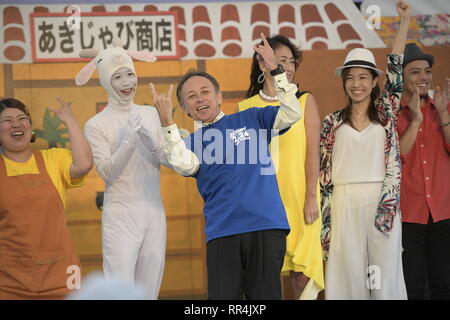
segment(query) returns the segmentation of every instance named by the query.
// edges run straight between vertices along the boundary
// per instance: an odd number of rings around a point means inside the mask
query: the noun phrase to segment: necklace
[[[264,94],[262,90],[260,90],[259,93],[260,97],[264,99],[264,100],[271,101],[278,101],[278,97],[276,96],[269,96],[265,94]]]

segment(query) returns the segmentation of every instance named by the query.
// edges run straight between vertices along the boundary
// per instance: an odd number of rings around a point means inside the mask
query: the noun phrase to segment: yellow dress
[[[316,299],[319,292],[324,289],[324,281],[322,255],[322,249],[320,241],[321,223],[321,216],[312,224],[306,224],[304,217],[304,208],[306,192],[306,171],[305,167],[306,157],[306,137],[304,119],[307,94],[303,94],[298,100],[302,109],[302,118],[289,129],[285,134],[273,138],[269,149],[276,169],[278,185],[291,230],[286,240],[286,253],[282,270],[282,275],[287,275],[290,271],[301,272],[311,279],[299,299]],[[264,102],[258,94],[238,103],[239,111],[254,107],[264,107],[270,105],[278,106],[280,102]],[[320,194],[319,184],[317,184],[317,202],[320,209]]]

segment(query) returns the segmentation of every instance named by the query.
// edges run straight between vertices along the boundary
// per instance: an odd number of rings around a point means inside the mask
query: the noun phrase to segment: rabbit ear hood
[[[152,62],[156,61],[156,57],[149,53],[129,50],[129,51],[124,50],[121,40],[118,38],[114,38],[112,42],[115,47],[102,50],[92,49],[88,49],[80,51],[80,56],[86,58],[95,58],[79,71],[75,79],[76,85],[84,85],[90,78],[95,69],[97,69],[101,85],[107,90],[109,97],[109,102],[115,105],[129,104],[129,103],[122,101],[119,96],[114,90],[111,85],[111,79],[114,72],[123,67],[129,68],[136,76],[134,64],[132,58],[134,58],[141,61]]]
[[[108,93],[110,102],[114,102],[114,104],[119,104],[123,103],[123,102],[118,95],[114,90],[111,85],[111,78],[114,72],[123,67],[129,68],[131,70],[136,74],[134,64],[132,59],[124,49],[119,47],[114,48],[106,49],[99,52],[95,59],[95,62],[99,77],[101,85],[105,88]]]
[[[125,66],[135,72],[133,60],[123,48],[116,47],[100,51],[95,60],[97,70],[99,75],[99,79],[102,85],[106,89],[107,85],[105,84],[110,83],[112,74],[119,69]]]

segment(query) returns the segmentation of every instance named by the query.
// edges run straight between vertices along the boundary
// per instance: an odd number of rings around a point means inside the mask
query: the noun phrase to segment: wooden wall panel
[[[87,63],[81,62],[79,63],[46,63],[24,64],[13,64],[14,80],[55,80],[53,79],[62,80],[69,80],[74,81],[76,75],[83,67]],[[92,74],[92,78],[97,78],[97,73]]]
[[[92,257],[101,258],[101,244],[102,246],[101,237],[101,221],[77,220],[79,221],[75,221],[67,222],[76,248],[82,262],[82,266],[84,266],[83,259],[92,260]]]
[[[67,102],[72,102],[72,110],[81,127],[96,113],[96,102],[107,102],[107,92],[99,87],[84,87],[82,88],[74,86],[66,87],[44,87],[47,81],[43,81],[33,81],[30,88],[15,88],[15,96],[29,107],[33,123],[34,128],[43,128],[43,118],[46,111],[47,107],[59,108],[59,104],[56,100],[56,96],[60,96]],[[42,139],[36,139],[36,147],[42,147]]]
[[[218,81],[223,92],[236,91],[242,91],[246,86],[249,80],[251,61],[250,59],[213,59],[211,60],[206,60],[205,62],[206,70],[214,76]]]
[[[97,192],[102,192],[104,189],[104,182],[96,173],[94,168],[89,174],[85,184],[81,187],[69,189],[67,192],[66,207],[66,211],[69,216],[68,221],[75,220],[87,219],[89,220],[101,218],[101,212],[96,205],[96,200]]]
[[[139,78],[146,77],[179,77],[188,71],[189,69],[197,67],[197,62],[194,60],[182,60],[178,61],[168,60],[161,60],[154,63],[150,63],[135,61],[135,69]]]
[[[0,97],[4,97],[6,95],[5,92],[5,73],[3,69],[4,69],[4,65],[0,65],[1,66],[0,73]]]
[[[167,224],[167,248],[169,248],[169,254],[173,254],[176,252],[179,254],[188,253],[192,252],[200,256],[203,248],[203,215],[198,215],[196,216],[192,216],[168,217]]]
[[[188,182],[190,186],[188,190],[188,211],[189,215],[202,214],[203,208],[203,200],[200,194],[197,189],[195,179],[192,178],[188,178]]]
[[[237,109],[236,109],[239,102],[245,99],[245,94],[242,90],[240,93],[241,98],[225,99],[221,107],[222,111],[227,114],[231,114],[236,112]]]
[[[183,177],[178,175],[174,173],[162,173],[161,176],[161,193],[165,210],[167,215],[177,216],[178,215],[185,215],[188,211],[188,178]]]
[[[163,279],[160,294],[160,299],[164,299],[176,297],[189,298],[191,299],[196,298],[206,298],[206,270],[202,255],[199,255],[194,257],[180,257],[166,260],[164,276]]]

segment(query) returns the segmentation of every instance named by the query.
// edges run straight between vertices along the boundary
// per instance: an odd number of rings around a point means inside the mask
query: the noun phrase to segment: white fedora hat
[[[376,64],[375,59],[371,51],[363,48],[353,48],[347,55],[343,66],[337,68],[335,72],[337,76],[341,77],[342,72],[345,68],[356,67],[366,68],[374,70],[379,76],[383,74],[383,71],[376,68]]]

